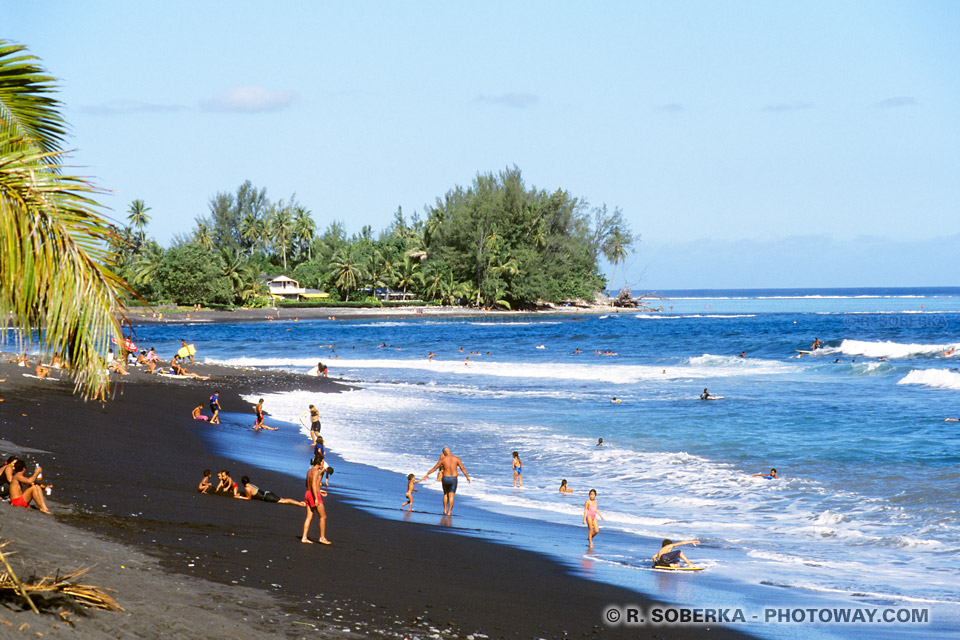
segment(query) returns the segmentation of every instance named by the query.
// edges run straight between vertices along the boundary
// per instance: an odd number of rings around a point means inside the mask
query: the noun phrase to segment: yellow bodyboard
[[[177,355],[182,358],[195,355],[196,353],[195,345],[191,344],[178,350]]]

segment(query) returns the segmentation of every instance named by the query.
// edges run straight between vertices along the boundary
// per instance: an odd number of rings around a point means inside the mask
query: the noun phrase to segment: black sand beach
[[[214,376],[210,382],[160,379],[136,372],[118,386],[115,397],[104,406],[72,395],[72,385],[22,377],[23,369],[5,363],[0,366],[0,398],[0,451],[5,456],[18,446],[42,451],[24,455],[29,467],[40,462],[46,480],[56,485],[50,504],[54,517],[1,505],[1,538],[14,541],[25,574],[97,564],[88,582],[112,589],[127,613],[96,612],[86,617],[75,616],[75,629],[53,615],[35,617],[12,598],[0,617],[10,622],[14,631],[25,621],[32,631],[75,633],[80,637],[350,637],[423,637],[560,638],[564,637],[739,638],[745,635],[717,626],[617,629],[604,626],[602,614],[609,605],[650,605],[654,601],[638,593],[572,576],[565,568],[538,554],[439,531],[424,525],[380,519],[339,500],[333,486],[327,501],[329,546],[301,544],[303,508],[199,495],[195,488],[203,468],[228,468],[235,480],[246,474],[281,496],[300,498],[304,490],[302,481],[209,454],[196,430],[217,427],[190,420],[189,411],[219,388],[224,411],[251,411],[239,394],[296,388],[335,392],[341,387],[333,380],[197,365],[196,372]]]

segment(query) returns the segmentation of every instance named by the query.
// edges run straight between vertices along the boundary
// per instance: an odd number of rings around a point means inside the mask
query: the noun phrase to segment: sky
[[[340,219],[350,233],[387,227],[399,205],[409,215],[479,174],[519,166],[529,187],[565,190],[595,206],[620,207],[640,240],[612,283],[635,289],[958,285],[956,259],[960,227],[960,2],[782,2],[751,1],[605,2],[143,2],[50,0],[0,4],[0,38],[27,45],[59,83],[70,130],[68,162],[111,193],[102,200],[115,220],[124,221],[131,200],[141,198],[152,208],[149,232],[164,245],[208,212],[210,198],[250,180],[275,200],[295,197],[312,211],[319,230]]]

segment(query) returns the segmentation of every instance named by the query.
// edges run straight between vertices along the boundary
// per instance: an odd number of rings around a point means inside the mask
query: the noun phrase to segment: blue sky
[[[387,226],[398,205],[410,214],[476,174],[518,165],[530,186],[565,189],[595,205],[620,206],[642,240],[620,274],[637,289],[733,287],[957,285],[956,248],[960,235],[960,2],[475,2],[364,2],[50,2],[5,4],[0,13],[0,36],[26,45],[60,81],[71,132],[72,161],[113,194],[103,200],[120,219],[134,197],[152,206],[150,232],[163,243],[192,227],[217,191],[232,191],[247,178],[277,200],[295,193],[321,227],[338,218],[351,234],[367,224],[378,230]]]

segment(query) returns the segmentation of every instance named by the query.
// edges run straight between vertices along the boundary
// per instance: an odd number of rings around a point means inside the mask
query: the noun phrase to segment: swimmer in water
[[[618,404],[619,404],[623,401],[614,396],[611,401],[611,403]]]
[[[559,493],[566,494],[574,493],[572,489],[568,487],[567,479],[562,479],[559,489]]]
[[[598,440],[597,447],[601,447],[604,446],[603,442],[603,438],[599,438]]]
[[[712,395],[707,391],[709,390],[705,388],[702,394],[700,394],[700,399],[703,400],[707,400],[715,398],[716,397]]]
[[[583,516],[583,523],[588,526],[588,548],[593,549],[593,538],[599,533],[599,527],[597,523],[597,518],[604,519],[598,510],[597,493],[595,489],[591,489],[588,498],[585,502]]]
[[[754,474],[750,477],[761,477],[767,479],[778,479],[777,470],[772,467],[769,474],[758,473],[760,474]]]

